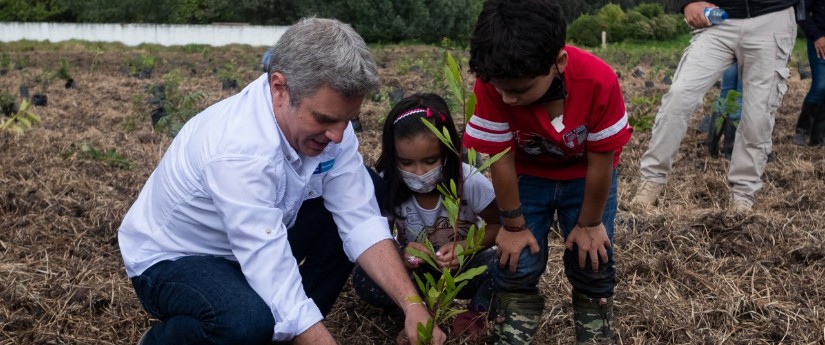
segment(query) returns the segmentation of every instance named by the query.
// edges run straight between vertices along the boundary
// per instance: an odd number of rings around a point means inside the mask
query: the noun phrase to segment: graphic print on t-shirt
[[[561,136],[564,143],[564,147],[559,145],[551,139],[534,132],[516,131],[513,133],[516,144],[520,150],[527,154],[538,158],[545,157],[556,160],[573,159],[584,157],[584,151],[585,143],[588,132],[585,125],[581,125],[571,129]]]

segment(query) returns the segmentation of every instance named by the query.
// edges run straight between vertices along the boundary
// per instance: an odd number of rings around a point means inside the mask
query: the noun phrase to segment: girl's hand
[[[598,271],[600,262],[607,262],[608,258],[607,253],[607,249],[612,247],[604,225],[600,223],[599,225],[592,227],[581,227],[577,224],[570,233],[565,242],[565,246],[567,250],[572,251],[574,245],[578,247],[578,254],[579,268],[585,269],[586,259],[589,257],[591,261],[591,268],[594,273]]]
[[[457,246],[462,246],[462,248],[466,249],[466,245],[464,241],[457,241],[455,242],[446,244],[442,246],[436,253],[436,263],[442,268],[449,268],[450,270],[454,270],[458,268],[459,264],[458,259],[456,254]]]
[[[428,255],[432,255],[429,251],[425,246],[420,243],[416,242],[411,242],[404,248],[403,259],[404,265],[409,269],[413,269],[418,267],[423,261],[423,260],[413,255],[409,250],[411,248],[419,251]]]

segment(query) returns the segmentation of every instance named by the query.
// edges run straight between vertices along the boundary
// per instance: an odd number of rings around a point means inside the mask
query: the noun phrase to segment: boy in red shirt
[[[558,4],[552,0],[486,0],[473,32],[469,67],[478,79],[474,91],[478,99],[475,112],[466,129],[464,145],[486,154],[496,154],[510,147],[510,151],[490,167],[497,201],[503,217],[503,226],[496,239],[500,264],[492,273],[497,291],[495,304],[497,344],[528,344],[538,331],[544,302],[536,286],[545,268],[548,254],[547,237],[551,225],[557,220],[565,239],[564,265],[566,275],[573,288],[573,303],[577,342],[610,341],[614,337],[612,307],[615,278],[612,250],[613,223],[616,213],[616,168],[623,147],[630,138],[632,129],[628,124],[622,93],[615,73],[606,63],[587,52],[565,44],[566,25]]]

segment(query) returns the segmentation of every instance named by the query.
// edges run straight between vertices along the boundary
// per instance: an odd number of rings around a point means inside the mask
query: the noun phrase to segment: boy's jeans
[[[549,180],[531,176],[521,175],[518,183],[520,199],[527,225],[539,244],[540,251],[535,255],[531,254],[529,248],[522,249],[515,274],[511,273],[508,268],[502,268],[493,264],[492,271],[497,291],[523,293],[537,293],[537,286],[540,276],[544,272],[548,258],[548,233],[556,215],[565,240],[576,224],[584,197],[585,179],[562,181]],[[565,251],[563,255],[566,276],[575,290],[593,298],[609,297],[613,295],[616,274],[612,256],[612,246],[608,251],[608,263],[600,263],[598,272],[591,272],[589,258],[584,269],[579,268],[577,248],[572,251]],[[617,204],[616,171],[612,175],[610,192],[602,218],[602,222],[612,243]]]

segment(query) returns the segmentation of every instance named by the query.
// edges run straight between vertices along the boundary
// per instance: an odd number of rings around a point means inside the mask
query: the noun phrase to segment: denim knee
[[[258,303],[248,303],[238,304],[234,310],[228,310],[222,313],[218,317],[212,331],[208,333],[210,341],[217,344],[270,344],[272,337],[275,324],[271,311],[263,301],[259,299]]]
[[[616,279],[616,272],[613,260],[610,254],[606,263],[600,263],[599,268],[596,272],[592,271],[590,259],[588,257],[584,268],[579,267],[577,254],[566,250],[563,258],[565,274],[572,286],[574,291],[578,292],[593,298],[604,298],[613,296]]]
[[[546,266],[548,251],[546,244],[540,246],[540,252],[535,254],[531,253],[529,247],[522,250],[519,256],[519,260],[515,272],[511,272],[508,267],[502,267],[498,264],[492,266],[492,275],[495,285],[497,291],[525,293],[535,293],[537,290],[537,285],[541,276]]]

